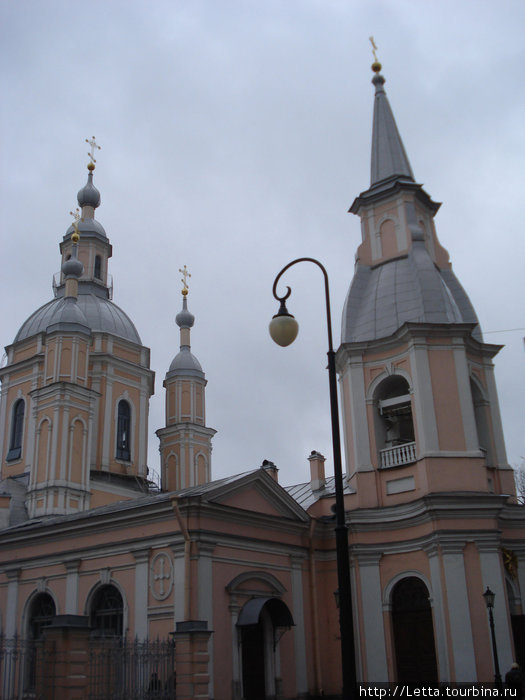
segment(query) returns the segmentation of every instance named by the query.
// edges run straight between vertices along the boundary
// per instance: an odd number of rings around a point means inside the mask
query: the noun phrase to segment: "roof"
[[[79,286],[78,301],[78,308],[83,314],[91,331],[109,333],[123,338],[137,344],[142,344],[140,337],[133,322],[122,309],[107,298],[101,295],[93,284],[80,282]],[[57,311],[63,303],[63,299],[59,296],[38,309],[23,323],[14,340],[16,342],[23,340],[41,332],[45,332],[55,321]],[[106,288],[101,291],[106,294]]]
[[[303,483],[286,487],[284,488],[304,510],[308,510],[312,505],[322,498],[335,498],[335,476],[326,478],[324,487],[317,490],[312,490],[310,481]],[[344,485],[343,493],[348,495],[356,492],[345,482]]]
[[[372,80],[376,88],[374,107],[371,164],[371,186],[394,176],[407,178],[413,181],[414,176],[389,103],[384,88],[385,78],[377,73]]]
[[[451,270],[440,270],[433,262],[423,241],[415,240],[407,255],[387,261],[374,267],[358,264],[344,307],[341,339],[343,343],[369,341],[387,337],[395,333],[405,322],[450,324],[479,323],[475,311],[465,291]],[[477,324],[472,335],[482,342],[481,332]]]

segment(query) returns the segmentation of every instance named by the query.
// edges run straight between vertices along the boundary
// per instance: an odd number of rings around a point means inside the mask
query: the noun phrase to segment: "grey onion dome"
[[[195,320],[195,316],[187,309],[187,299],[185,295],[183,298],[183,309],[176,315],[175,320],[177,325],[181,328],[192,328],[194,324]]]
[[[167,378],[176,375],[183,375],[194,376],[204,378],[204,373],[200,364],[196,357],[192,353],[190,347],[189,330],[194,326],[195,316],[187,309],[187,297],[183,290],[183,308],[177,315],[175,320],[177,324],[181,329],[181,340],[180,351],[175,357],[171,363],[167,374]]]
[[[96,208],[100,205],[101,199],[100,193],[97,188],[93,184],[93,173],[90,171],[88,175],[88,180],[85,186],[78,191],[77,196],[78,203],[80,207],[88,206]]]
[[[204,377],[204,373],[200,364],[196,357],[191,352],[189,346],[182,346],[180,351],[174,358],[169,367],[168,376],[172,373],[185,374],[191,374]]]
[[[73,277],[80,278],[84,271],[84,267],[82,263],[76,255],[76,250],[73,254],[69,259],[64,261],[61,267],[62,272],[66,278]]]

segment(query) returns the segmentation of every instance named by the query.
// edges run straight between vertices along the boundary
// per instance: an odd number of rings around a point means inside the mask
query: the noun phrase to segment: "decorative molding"
[[[159,552],[154,556],[150,565],[150,580],[149,585],[151,593],[156,600],[165,600],[171,593],[174,581],[174,568],[172,559],[166,552]]]

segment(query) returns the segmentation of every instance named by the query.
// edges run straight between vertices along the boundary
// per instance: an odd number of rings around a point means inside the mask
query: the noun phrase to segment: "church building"
[[[116,688],[127,697],[243,699],[337,697],[342,691],[334,511],[334,481],[320,452],[305,455],[305,482],[297,485],[280,485],[276,465],[266,461],[258,468],[213,481],[212,442],[215,431],[206,421],[206,377],[190,343],[195,320],[185,274],[179,314],[180,346],[164,376],[165,421],[156,431],[160,444],[160,486],[149,481],[147,460],[149,399],[155,391],[149,351],[129,316],[114,302],[108,266],[113,250],[105,230],[95,215],[102,199],[94,183],[95,159],[90,160],[86,184],[78,192],[79,213],[60,241],[61,270],[53,286],[53,297],[23,322],[0,369],[0,697],[111,697]],[[343,312],[341,340],[336,356],[344,442],[344,507],[348,528],[356,676],[362,682],[463,683],[492,682],[515,661],[525,662],[525,509],[517,503],[512,468],[507,464],[493,365],[500,346],[485,343],[476,313],[437,237],[434,219],[440,207],[415,179],[389,104],[379,63],[373,63],[375,89],[370,183],[349,209],[360,218],[362,237]],[[50,643],[63,644],[65,639],[84,639],[85,664],[70,675],[61,696],[47,690],[58,655],[43,658]],[[106,669],[94,650],[121,650]],[[128,664],[127,647],[148,650]],[[487,611],[485,590],[495,593],[494,607]]]

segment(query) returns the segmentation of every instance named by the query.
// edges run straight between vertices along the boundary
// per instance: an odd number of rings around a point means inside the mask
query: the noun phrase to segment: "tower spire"
[[[385,79],[380,73],[382,67],[377,58],[376,52],[377,48],[372,37],[370,37],[375,60],[371,67],[374,74],[372,81],[375,87],[375,94],[372,141],[371,172],[371,187],[381,182],[396,178],[409,179],[412,183],[415,179],[384,88]]]
[[[174,490],[206,483],[211,480],[211,440],[216,431],[206,426],[205,415],[205,392],[206,382],[205,375],[199,362],[190,350],[190,331],[194,324],[195,317],[188,309],[187,304],[189,272],[185,266],[178,271],[182,274],[183,287],[181,291],[183,299],[182,309],[176,316],[175,320],[180,329],[180,350],[169,366],[163,385],[166,390],[166,425],[155,433],[159,436],[162,471],[162,486],[164,490]]]

